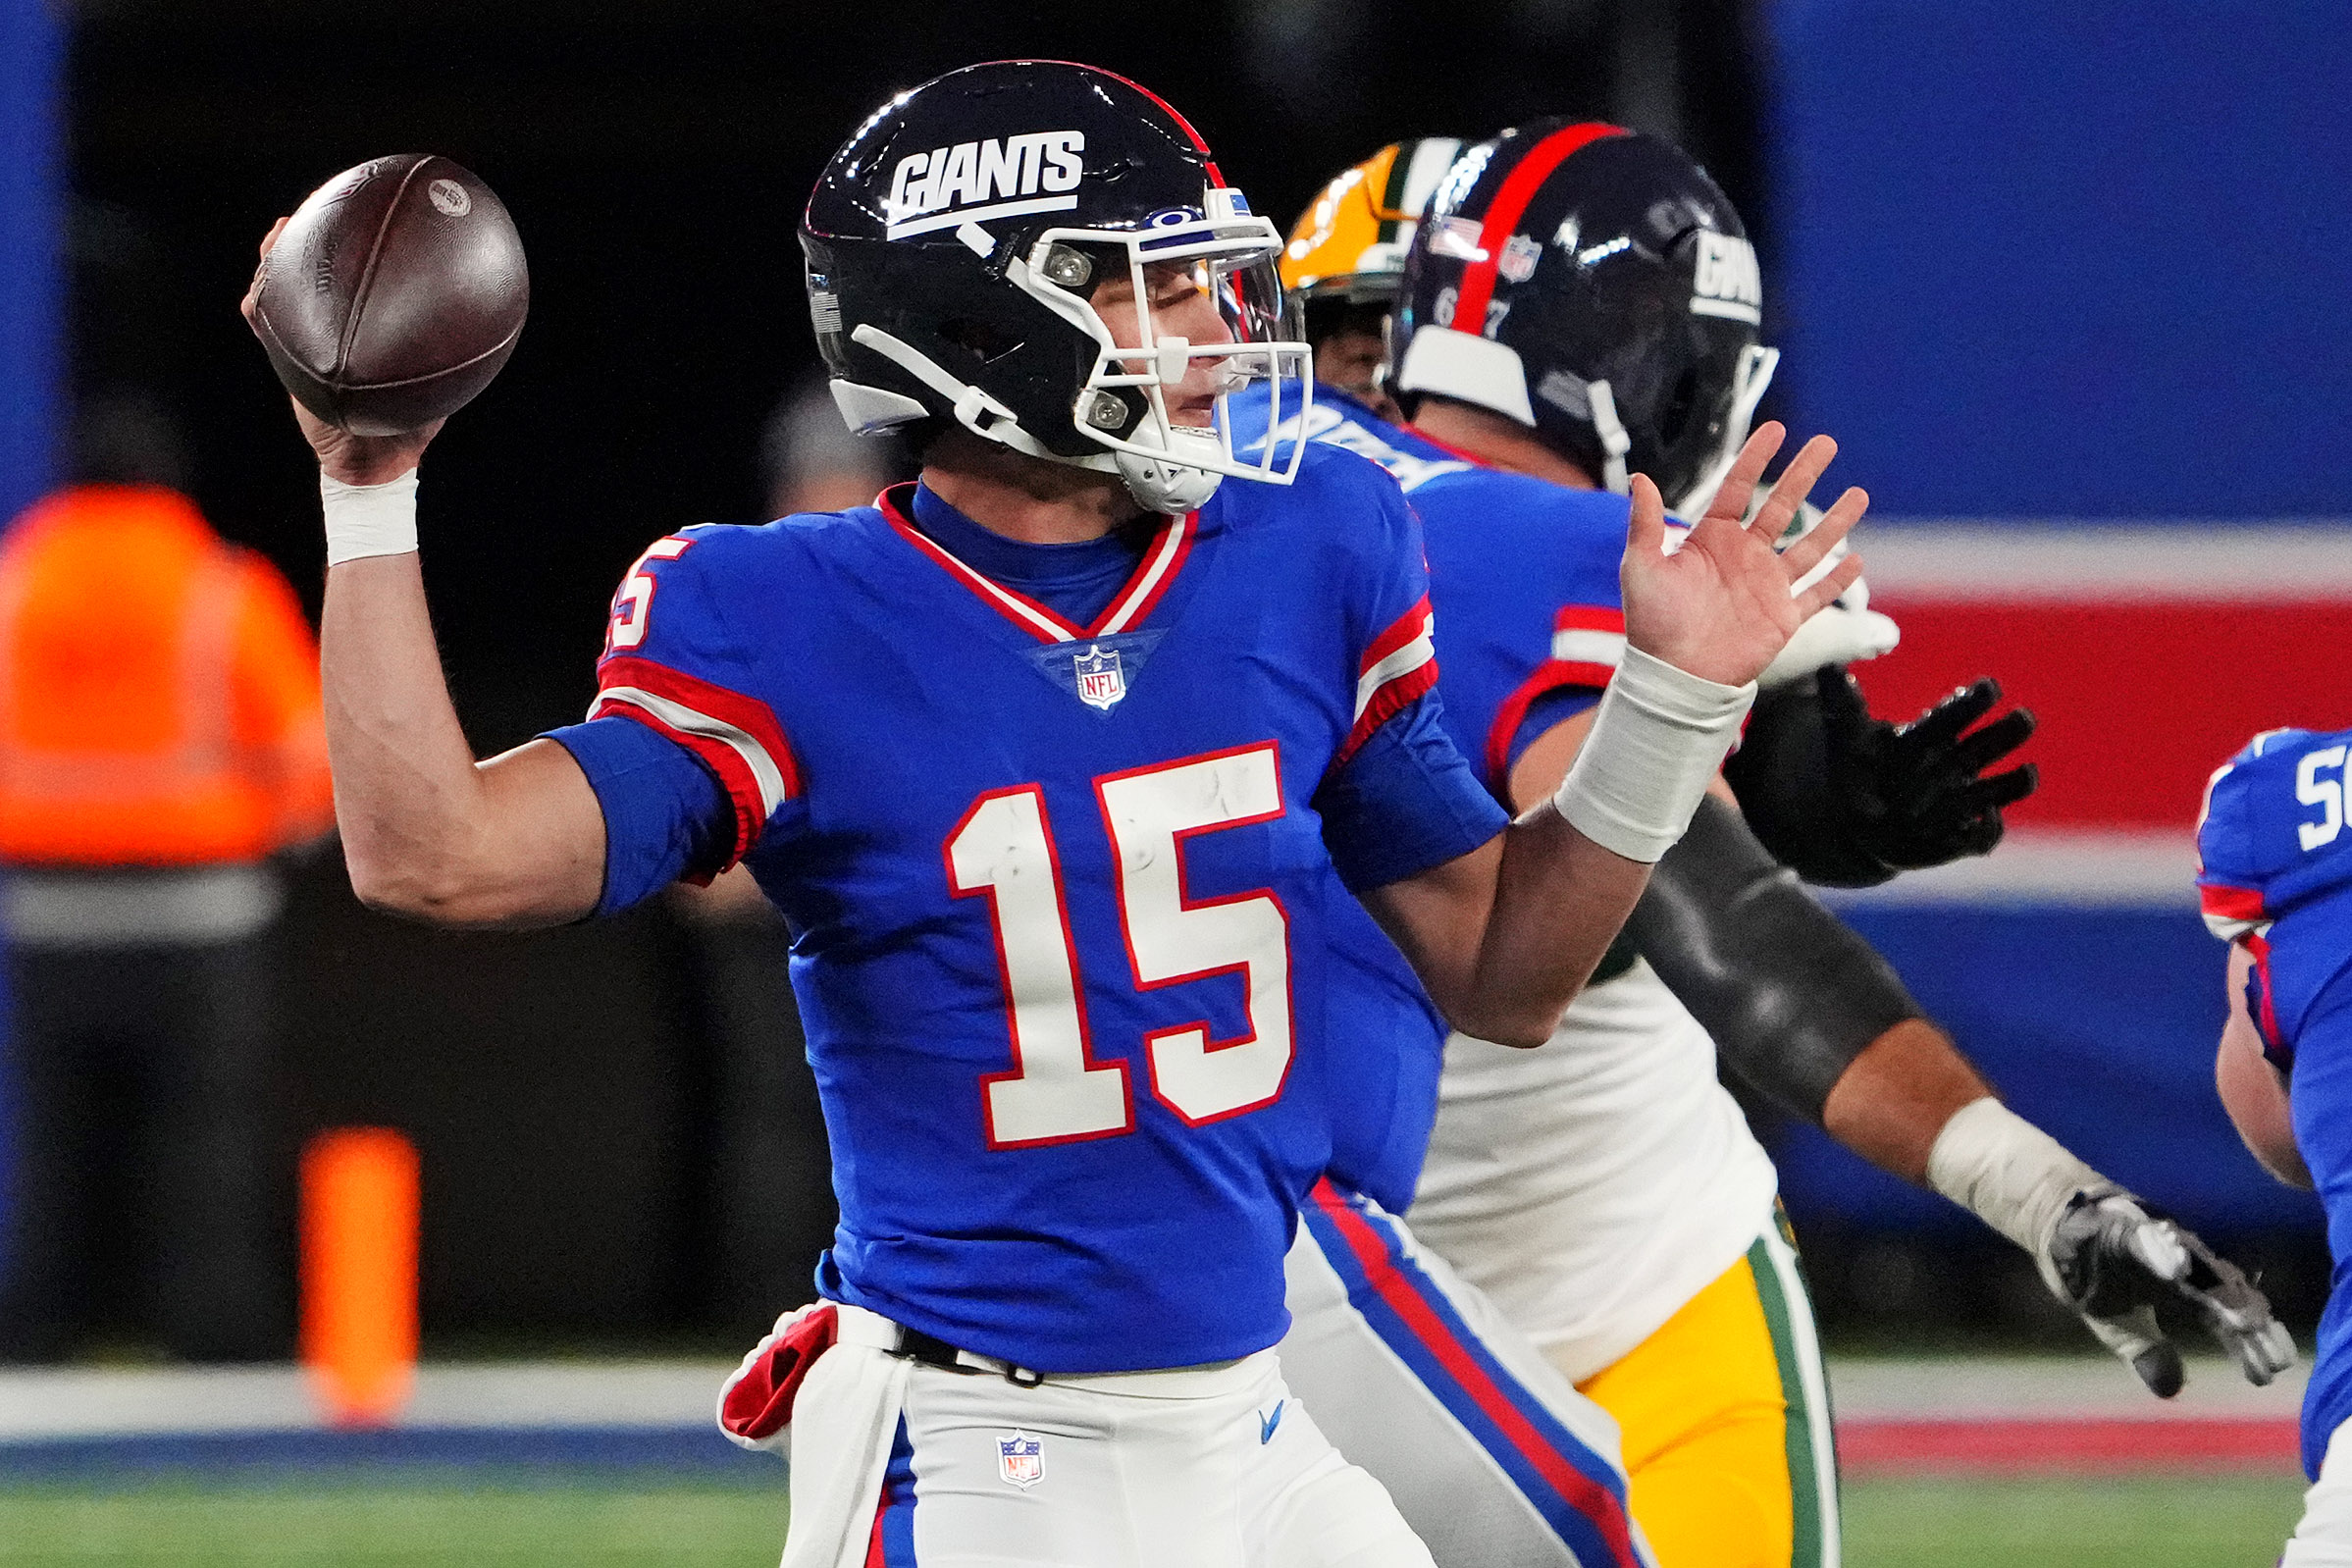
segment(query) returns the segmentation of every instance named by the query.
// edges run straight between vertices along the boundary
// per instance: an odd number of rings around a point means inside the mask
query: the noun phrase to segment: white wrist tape
[[[1555,810],[1589,839],[1630,860],[1653,864],[1681,836],[1735,738],[1756,693],[1754,684],[1733,687],[1701,679],[1629,646],[1599,704],[1591,732],[1554,798]]]
[[[320,482],[329,567],[358,558],[415,552],[418,549],[416,510],[418,472],[413,469],[393,480],[374,486],[352,486],[335,479],[321,471]]]
[[[2080,1189],[2113,1185],[2051,1137],[1988,1095],[1962,1108],[1948,1121],[1931,1149],[1926,1177],[1933,1189],[1966,1208],[2036,1258],[2043,1258],[2070,1197]]]

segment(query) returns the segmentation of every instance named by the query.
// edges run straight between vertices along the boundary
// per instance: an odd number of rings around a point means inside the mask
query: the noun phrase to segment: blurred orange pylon
[[[338,1426],[382,1426],[397,1413],[411,1392],[418,1340],[417,1266],[420,1201],[420,1161],[414,1145],[399,1132],[386,1128],[352,1127],[323,1131],[308,1143],[301,1164],[301,1354],[315,1390]]]

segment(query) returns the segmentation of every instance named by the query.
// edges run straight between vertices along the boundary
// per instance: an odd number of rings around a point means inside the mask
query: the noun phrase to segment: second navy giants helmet
[[[1757,265],[1737,212],[1705,173],[1669,142],[1610,126],[1553,119],[1515,129],[1466,151],[1441,181],[1410,248],[1393,334],[1392,391],[1409,408],[1418,395],[1439,394],[1509,416],[1611,489],[1623,492],[1630,472],[1646,472],[1671,503],[1711,491],[1742,442],[1779,355],[1757,342],[1762,295]]]
[[[862,432],[921,419],[951,420],[977,436],[1038,458],[1119,474],[1142,505],[1178,513],[1203,502],[1224,475],[1287,483],[1297,470],[1297,444],[1247,461],[1233,454],[1221,392],[1259,376],[1275,380],[1279,418],[1302,412],[1312,375],[1307,345],[1282,338],[1279,231],[1225,182],[1198,131],[1157,96],[1113,74],[1067,62],[1012,61],[966,67],[906,92],[877,109],[825,167],[801,231],[812,321],[844,418]],[[1225,340],[1196,342],[1161,332],[1152,317],[1146,268],[1183,266],[1218,304]],[[1206,368],[1217,373],[1220,410],[1210,428],[1175,423],[1163,393]],[[1124,348],[1088,300],[1113,276],[1131,280],[1135,316]]]

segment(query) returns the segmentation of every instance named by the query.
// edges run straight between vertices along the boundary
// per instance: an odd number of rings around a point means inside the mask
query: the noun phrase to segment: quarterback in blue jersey
[[[1665,1568],[1837,1561],[1836,1489],[1821,1368],[1794,1257],[1773,1214],[1774,1172],[1717,1078],[1717,1058],[1870,1159],[1961,1200],[2035,1255],[2052,1286],[2161,1393],[2178,1387],[2178,1355],[2146,1331],[2144,1300],[2169,1291],[2190,1296],[2258,1383],[2291,1355],[2241,1279],[2230,1301],[2132,1262],[2132,1239],[2158,1239],[2182,1269],[2202,1249],[2003,1108],[1874,954],[1800,890],[1728,805],[1711,801],[1659,868],[1615,958],[1541,1053],[1509,1053],[1463,1035],[1449,1043],[1427,1164],[1390,1132],[1368,1178],[1334,1166],[1363,1197],[1319,1200],[1291,1263],[1294,1325],[1284,1365],[1343,1447],[1387,1483],[1416,1527],[1463,1545],[1458,1561],[1587,1564],[1625,1495],[1577,1497],[1566,1444],[1590,1407],[1528,1369],[1528,1349],[1619,1418],[1633,1510]],[[1624,643],[1615,559],[1627,537],[1629,470],[1704,497],[1736,449],[1775,356],[1754,341],[1761,287],[1737,216],[1701,171],[1666,144],[1600,126],[1547,122],[1474,147],[1430,183],[1435,206],[1411,205],[1422,143],[1389,149],[1334,182],[1294,232],[1283,265],[1313,335],[1325,290],[1330,331],[1351,333],[1384,275],[1402,307],[1390,329],[1406,424],[1382,419],[1363,389],[1320,389],[1313,408],[1279,420],[1261,395],[1237,400],[1242,449],[1302,436],[1369,457],[1394,474],[1426,524],[1445,727],[1502,805],[1541,800],[1575,752]],[[1852,602],[1823,610],[1782,656],[1791,701],[1757,715],[1731,774],[1751,822],[1811,878],[1856,884],[1991,847],[2031,770],[1983,775],[2031,729],[2021,714],[1970,730],[1998,697],[1986,682],[1901,730],[1868,718],[1840,663],[1892,646],[1892,624]],[[1418,1068],[1430,1054],[1419,1015],[1396,1008],[1387,1035],[1349,1043]],[[1493,1411],[1505,1402],[1543,1410],[1545,1473]],[[1368,975],[1361,1017],[1385,993],[1377,949],[1354,948],[1337,972]],[[1408,1229],[1378,1210],[1416,1186]],[[2093,1300],[2082,1282],[2104,1270],[2110,1292]]]
[[[726,1392],[728,1430],[752,1441],[789,1433],[793,1509],[784,1564],[1403,1565],[1430,1561],[1376,1481],[1341,1458],[1281,1381],[1284,1254],[1300,1204],[1333,1156],[1334,1108],[1357,1087],[1327,1042],[1328,908],[1344,882],[1454,1024],[1533,1047],[1545,1039],[1704,792],[1770,658],[1858,569],[1827,555],[1867,502],[1850,491],[1809,540],[1781,555],[1770,547],[1831,456],[1818,440],[1794,458],[1751,533],[1728,498],[1667,556],[1662,501],[1640,480],[1624,569],[1628,646],[1578,765],[1550,802],[1512,820],[1481,787],[1442,727],[1417,521],[1386,475],[1345,452],[1233,453],[1225,395],[1251,378],[1305,392],[1307,348],[1280,337],[1279,231],[1250,213],[1181,116],[1124,78],[1062,62],[1006,62],[956,71],[883,104],[829,162],[803,221],[810,310],[843,416],[858,430],[909,427],[923,454],[922,479],[852,511],[670,535],[646,550],[617,593],[589,720],[477,765],[439,676],[414,547],[414,467],[433,432],[360,439],[296,410],[321,463],[331,560],[323,642],[340,826],[354,887],[370,905],[450,924],[523,927],[616,910],[672,880],[747,862],[794,930],[793,969],[831,1137],[843,1225],[818,1276],[822,1303],[783,1324]],[[1724,488],[1743,504],[1781,434],[1771,426],[1747,446]]]
[[[2333,1273],[2302,1412],[2302,1461],[2311,1486],[2303,1518],[2280,1562],[2290,1568],[2352,1564],[2352,1443],[2339,1455],[2332,1444],[2352,1416],[2352,832],[2346,832],[2352,733],[2279,729],[2261,734],[2210,779],[2199,828],[2199,897],[2207,926],[2229,944],[2228,1015],[2217,1052],[2217,1082],[2224,1106],[2251,1151],[2280,1181],[2318,1193],[2325,1205]]]

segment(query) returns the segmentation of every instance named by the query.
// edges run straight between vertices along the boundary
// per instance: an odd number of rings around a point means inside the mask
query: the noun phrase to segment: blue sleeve
[[[597,795],[607,829],[604,879],[596,914],[603,915],[623,911],[683,877],[708,873],[723,864],[735,833],[735,812],[727,794],[709,768],[689,752],[644,724],[609,715],[548,733],[579,762]]]
[[[2269,919],[2265,897],[2269,869],[2259,840],[2255,789],[2267,770],[2262,763],[2263,744],[2277,732],[2270,732],[2255,739],[2209,778],[2200,811],[2197,833],[2199,863],[2197,879],[2201,912],[2212,934],[2224,941],[2235,941]]]
[[[1325,781],[1314,802],[1324,818],[1324,840],[1344,884],[1357,894],[1403,879],[1477,849],[1507,827],[1510,818],[1481,784],[1442,728],[1439,699],[1432,691],[1380,725]]]
[[[747,571],[742,551],[753,547],[763,531],[716,526],[693,529],[656,542],[631,570],[615,600],[606,652],[598,664],[599,694],[590,718],[620,717],[642,726],[688,755],[714,778],[731,812],[732,829],[716,862],[697,869],[723,870],[772,834],[786,806],[802,797],[801,782],[791,744],[763,692],[753,649],[736,631],[727,609],[759,579]],[[613,795],[600,789],[609,819],[617,809]]]
[[[2250,790],[2256,771],[2257,757],[2250,746],[2211,775],[2200,810],[2197,837],[2201,871],[2223,882],[2247,882],[2258,875]]]

